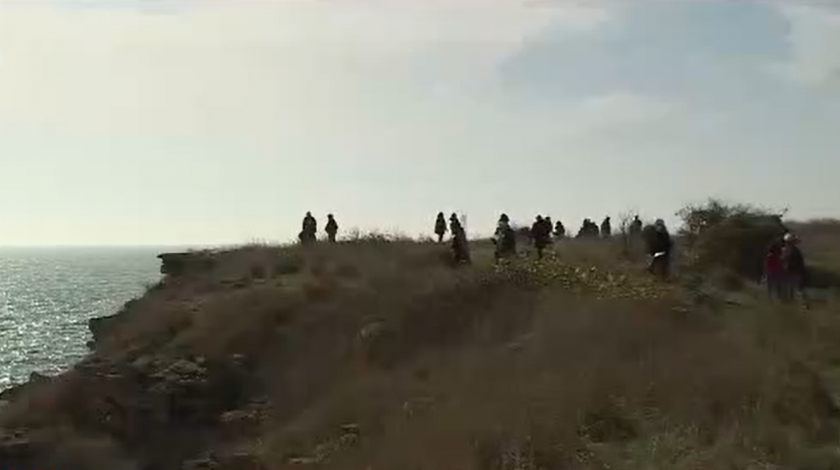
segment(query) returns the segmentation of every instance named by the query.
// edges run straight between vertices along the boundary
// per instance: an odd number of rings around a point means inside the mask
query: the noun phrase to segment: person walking
[[[510,225],[509,217],[504,213],[500,216],[493,239],[493,242],[495,246],[494,255],[495,262],[498,263],[503,259],[515,256],[516,252],[516,233]]]
[[[805,289],[807,281],[806,275],[807,275],[805,260],[799,245],[799,241],[797,237],[791,233],[784,234],[784,245],[782,249],[782,257],[784,269],[786,300],[793,301],[798,291],[802,300],[806,307],[808,301]]]

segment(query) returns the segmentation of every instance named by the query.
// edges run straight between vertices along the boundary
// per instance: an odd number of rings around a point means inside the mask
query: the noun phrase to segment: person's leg
[[[793,294],[793,276],[789,272],[785,272],[781,274],[780,283],[780,290],[782,294],[781,300],[786,303],[792,300]]]
[[[767,273],[765,276],[765,280],[768,298],[772,300],[775,297],[780,297],[778,294],[780,290],[778,276],[773,273]]]

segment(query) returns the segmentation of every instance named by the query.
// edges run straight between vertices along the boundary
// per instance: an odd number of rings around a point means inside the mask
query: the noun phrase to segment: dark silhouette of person
[[[494,257],[497,264],[501,260],[515,255],[516,251],[516,234],[514,230],[510,225],[509,217],[504,213],[500,216],[493,239],[493,243],[495,244]]]
[[[465,231],[456,214],[454,212],[450,217],[450,230],[452,242],[452,251],[455,262],[459,264],[465,264],[470,263],[470,257],[468,244]]]
[[[783,239],[782,256],[785,283],[784,294],[786,300],[793,300],[798,292],[803,300],[807,304],[808,299],[806,294],[807,278],[807,271],[804,256],[799,246],[799,240],[795,235],[789,232],[785,234]]]
[[[538,254],[538,258],[542,259],[544,254],[544,250],[549,243],[551,230],[545,222],[544,218],[540,215],[538,215],[531,228],[531,234],[533,242]]]
[[[336,243],[336,237],[339,227],[333,215],[334,214],[328,214],[328,220],[326,225],[325,230],[328,236],[329,243]]]
[[[565,227],[564,226],[561,221],[558,220],[555,224],[554,229],[554,234],[555,238],[560,239],[564,238],[566,233]]]
[[[436,219],[435,226],[435,233],[438,238],[438,243],[442,243],[445,235],[447,231],[447,224],[443,212],[439,212]]]
[[[611,228],[611,219],[608,215],[602,222],[600,229],[600,234],[602,238],[610,238],[612,233]]]
[[[642,230],[642,222],[639,217],[639,215],[635,215],[632,221],[629,226],[629,235],[632,237],[637,237],[641,234]]]
[[[648,270],[652,273],[658,273],[664,278],[668,278],[670,271],[671,258],[673,246],[673,242],[665,224],[662,219],[657,219],[654,224],[652,232],[647,241],[647,251],[651,258]]]
[[[548,243],[551,244],[553,243],[552,236],[552,234],[554,226],[550,216],[545,216],[544,218],[544,222],[546,227],[545,229],[548,234]]]
[[[302,244],[308,244],[312,243],[316,240],[317,228],[317,223],[316,219],[312,216],[311,212],[307,212],[303,220],[302,225],[302,229],[299,237]]]
[[[598,238],[600,234],[598,225],[593,221],[591,219],[587,219],[588,221],[588,236],[591,238]]]
[[[594,233],[597,237],[598,230],[597,225],[592,222],[589,218],[585,218],[582,223],[582,225],[577,235],[577,238],[589,238],[593,236],[593,225],[594,227]]]

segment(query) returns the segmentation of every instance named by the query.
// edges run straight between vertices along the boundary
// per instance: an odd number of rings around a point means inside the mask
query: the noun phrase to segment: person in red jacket
[[[772,298],[775,297],[781,300],[785,300],[785,270],[784,261],[782,255],[782,244],[777,241],[771,244],[765,257],[764,264],[764,272],[765,282],[767,287],[768,297]]]

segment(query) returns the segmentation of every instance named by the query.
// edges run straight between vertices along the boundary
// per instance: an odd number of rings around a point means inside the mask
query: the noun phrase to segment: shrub
[[[772,211],[742,204],[729,204],[712,199],[702,205],[690,205],[677,212],[684,222],[678,234],[683,237],[689,256],[689,265],[694,268],[704,270],[715,268],[722,268],[741,275],[756,279],[760,277],[762,272],[762,261],[769,244],[781,237],[786,231],[780,215]]]

